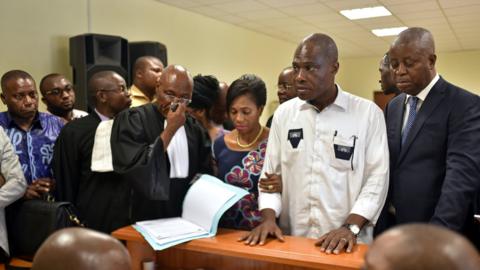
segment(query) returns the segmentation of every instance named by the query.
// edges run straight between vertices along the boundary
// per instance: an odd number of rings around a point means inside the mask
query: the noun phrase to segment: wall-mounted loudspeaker
[[[83,110],[90,110],[88,99],[88,81],[92,75],[99,71],[110,70],[114,71],[121,75],[129,83],[129,50],[128,41],[122,37],[97,34],[84,34],[70,38],[70,64],[73,70],[73,82],[75,86],[76,100],[76,107]]]

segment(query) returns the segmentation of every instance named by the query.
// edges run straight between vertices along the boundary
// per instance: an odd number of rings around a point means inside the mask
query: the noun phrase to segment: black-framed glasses
[[[63,89],[61,88],[54,88],[45,92],[45,95],[60,96],[62,96],[64,93],[71,94],[73,91],[74,90],[72,85],[66,85]]]
[[[125,86],[126,85],[122,85],[120,86],[115,89],[98,89],[98,91],[111,92],[117,92],[117,93],[119,92],[124,94],[127,95],[130,93],[130,89]]]
[[[172,102],[177,101],[178,103],[182,103],[183,104],[188,105],[190,104],[192,100],[191,99],[181,98],[171,95],[167,94],[164,94],[165,97]]]

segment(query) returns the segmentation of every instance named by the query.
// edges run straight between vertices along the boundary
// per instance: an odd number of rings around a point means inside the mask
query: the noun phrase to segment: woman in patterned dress
[[[217,177],[228,183],[246,189],[249,193],[228,210],[221,219],[220,226],[229,228],[251,230],[261,223],[261,214],[258,208],[258,183],[263,166],[269,130],[258,122],[266,102],[266,89],[265,84],[258,76],[246,74],[234,81],[229,88],[227,94],[227,110],[235,128],[232,132],[221,136],[214,141],[213,148],[213,153],[217,168]],[[269,186],[268,192],[280,192],[281,186],[279,182]]]

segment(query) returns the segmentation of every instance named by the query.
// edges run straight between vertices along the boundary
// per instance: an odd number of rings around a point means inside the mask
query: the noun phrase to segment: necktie
[[[402,136],[402,142],[401,140],[402,146],[406,140],[407,137],[410,130],[413,125],[416,116],[417,110],[416,112],[418,97],[412,96],[410,96],[408,102],[409,108],[409,112],[406,125],[405,126]]]

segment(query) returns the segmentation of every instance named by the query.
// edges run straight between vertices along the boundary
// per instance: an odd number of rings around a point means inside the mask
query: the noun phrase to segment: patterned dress
[[[218,167],[218,178],[232,185],[243,188],[250,193],[244,197],[229,209],[223,216],[220,222],[220,226],[228,228],[250,230],[260,224],[261,220],[261,215],[258,209],[258,182],[264,162],[265,154],[267,143],[267,139],[261,142],[256,149],[248,151],[234,151],[228,148],[223,135],[216,139],[213,145],[213,154]]]

